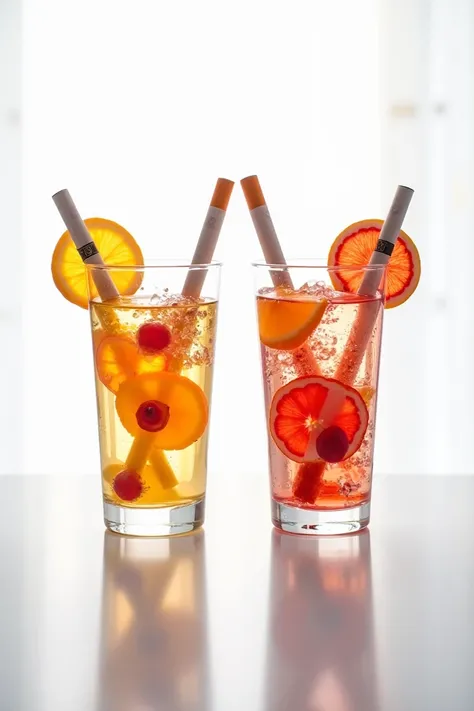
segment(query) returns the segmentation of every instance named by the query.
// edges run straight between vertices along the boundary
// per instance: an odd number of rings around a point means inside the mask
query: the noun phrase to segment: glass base
[[[116,533],[134,536],[150,537],[176,535],[189,533],[201,527],[204,521],[205,499],[203,498],[197,501],[184,505],[152,508],[135,508],[119,506],[104,501],[104,521],[107,528]]]
[[[288,533],[312,535],[333,535],[353,533],[366,527],[370,519],[370,501],[356,507],[330,510],[313,510],[294,507],[272,500],[272,519],[274,526]]]

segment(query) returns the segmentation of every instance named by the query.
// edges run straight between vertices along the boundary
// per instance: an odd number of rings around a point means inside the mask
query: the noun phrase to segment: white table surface
[[[205,533],[174,539],[127,539],[104,533],[98,477],[0,477],[3,507],[0,522],[1,571],[0,604],[0,711],[472,711],[474,707],[474,478],[392,477],[376,480],[370,534],[326,539],[280,535],[271,528],[265,477],[260,475],[238,487],[256,493],[241,505],[227,480],[212,476]]]

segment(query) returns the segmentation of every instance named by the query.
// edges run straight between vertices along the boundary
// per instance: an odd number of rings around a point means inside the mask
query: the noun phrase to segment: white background
[[[384,473],[474,473],[470,443],[472,431],[474,317],[470,294],[473,260],[474,116],[474,19],[470,0],[296,0],[292,3],[236,0],[166,2],[159,0],[0,0],[0,197],[4,295],[0,312],[2,333],[0,405],[1,473],[91,473],[99,469],[88,314],[64,301],[53,285],[49,272],[52,249],[64,228],[49,196],[67,186],[84,217],[97,215],[114,219],[130,229],[149,257],[190,257],[217,175],[237,181],[216,256],[225,261],[211,435],[211,470],[238,486],[239,474],[266,470],[266,441],[249,261],[261,255],[238,181],[250,173],[258,173],[287,256],[324,257],[335,235],[353,220],[384,216],[398,181],[415,187],[415,198],[405,225],[422,253],[424,271],[418,292],[404,307],[386,313],[375,470]]]

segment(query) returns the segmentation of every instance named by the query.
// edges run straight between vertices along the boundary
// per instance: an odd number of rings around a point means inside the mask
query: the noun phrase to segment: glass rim
[[[107,264],[97,264],[84,262],[84,266],[89,270],[112,271],[138,271],[168,269],[185,269],[194,271],[222,267],[222,262],[214,260],[207,263],[193,263],[189,261],[176,259],[147,259],[144,264],[113,265]]]
[[[263,268],[278,271],[285,271],[289,269],[324,269],[331,272],[338,271],[370,271],[385,270],[389,264],[345,265],[328,265],[326,259],[297,258],[288,261],[284,264],[278,263],[267,263],[264,259],[252,261],[251,266],[255,268]]]

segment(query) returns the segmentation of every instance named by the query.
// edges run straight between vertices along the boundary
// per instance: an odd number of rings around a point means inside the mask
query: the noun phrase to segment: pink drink
[[[383,297],[380,291],[373,297],[337,292],[322,282],[312,282],[300,289],[260,288],[257,297],[263,374],[274,521],[279,527],[285,520],[291,527],[302,523],[292,520],[296,509],[308,511],[303,516],[306,520],[311,512],[328,512],[314,523],[314,530],[319,533],[322,523],[333,524],[346,523],[348,509],[367,507],[357,514],[358,525],[349,525],[348,530],[356,530],[368,522],[371,488],[377,391],[383,312]],[[283,334],[290,332],[287,324],[294,312],[295,328],[291,332],[297,334],[312,301],[316,306],[322,302],[322,316],[312,332],[295,348],[270,347],[266,342],[269,325]],[[293,346],[299,337],[293,335],[289,345]],[[277,324],[272,324],[268,314],[273,314]],[[311,520],[303,525],[312,526]]]

